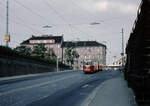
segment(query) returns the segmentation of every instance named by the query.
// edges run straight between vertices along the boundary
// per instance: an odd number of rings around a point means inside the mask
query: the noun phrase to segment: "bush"
[[[8,47],[2,46],[0,46],[0,56],[5,56],[10,58],[14,58],[23,59],[30,60],[36,63],[38,62],[38,63],[47,65],[52,64],[56,64],[56,60],[55,59],[47,58],[47,59],[39,57],[40,56],[28,56],[20,53]],[[70,67],[63,64],[60,62],[59,65],[64,68],[68,68]]]

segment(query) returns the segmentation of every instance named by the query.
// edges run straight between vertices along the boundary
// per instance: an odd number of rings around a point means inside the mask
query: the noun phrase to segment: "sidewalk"
[[[108,80],[103,83],[98,87],[95,90],[87,99],[84,106],[137,106],[136,102],[135,101],[133,92],[129,87],[128,89],[126,81],[121,77],[117,77],[119,78],[113,78],[115,79]]]

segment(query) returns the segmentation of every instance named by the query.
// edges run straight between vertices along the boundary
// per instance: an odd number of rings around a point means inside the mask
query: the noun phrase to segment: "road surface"
[[[118,71],[102,71],[97,73],[91,74],[85,74],[81,71],[69,71],[71,72],[53,73],[44,74],[36,76],[17,79],[16,80],[0,81],[0,106],[79,106],[84,103],[83,102],[90,94],[95,88],[105,81],[110,79],[121,75],[122,74]]]

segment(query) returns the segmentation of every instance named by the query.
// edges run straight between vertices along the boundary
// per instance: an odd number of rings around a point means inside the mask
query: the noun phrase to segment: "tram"
[[[83,71],[85,73],[94,73],[102,70],[103,69],[103,65],[100,65],[99,62],[94,61],[90,60],[86,60],[85,62],[84,60]]]

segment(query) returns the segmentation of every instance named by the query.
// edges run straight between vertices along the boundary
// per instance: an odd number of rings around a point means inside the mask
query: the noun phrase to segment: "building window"
[[[47,43],[46,39],[45,41],[44,39],[43,43]]]
[[[88,51],[91,52],[91,48],[90,47]]]
[[[39,39],[37,42],[38,43],[40,43]]]
[[[55,40],[50,40],[47,42],[51,43],[55,43]]]

